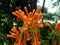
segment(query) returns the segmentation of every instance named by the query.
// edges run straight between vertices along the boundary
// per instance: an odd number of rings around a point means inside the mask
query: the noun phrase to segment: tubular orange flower
[[[22,28],[20,27],[18,27],[19,32],[21,33]]]
[[[8,33],[7,37],[12,38],[16,38],[16,36],[10,35]]]
[[[58,45],[60,45],[60,41],[59,40]]]
[[[35,13],[33,17],[32,16],[32,20],[36,20],[41,19],[43,18],[43,14],[41,14]]]
[[[28,29],[28,25],[26,24],[23,29],[25,30],[25,38],[28,40],[30,40],[30,34]]]
[[[55,26],[57,32],[58,31],[60,30],[60,23],[56,24],[56,28]]]
[[[28,12],[27,7],[24,7],[27,17],[28,16]]]
[[[39,23],[37,18],[34,22],[34,28],[42,27],[41,28],[43,27],[42,20],[39,19]]]
[[[12,12],[13,15],[21,19],[22,20],[24,19],[16,13],[14,12]]]
[[[10,32],[11,35],[17,35],[14,33]]]
[[[21,14],[19,11],[15,11],[15,12],[20,18],[20,19],[24,21],[25,20],[24,17],[25,16],[23,11]]]
[[[39,8],[35,11],[35,9],[32,12],[28,13],[27,7],[24,8],[26,13],[26,16],[25,13],[23,11],[19,9],[19,10],[15,11],[15,12],[12,12],[13,15],[16,16],[17,18],[20,18],[24,22],[23,27],[20,28],[19,26],[18,30],[16,29],[16,27],[14,27],[12,28],[10,33],[11,35],[7,35],[8,37],[15,38],[17,40],[15,41],[14,45],[26,45],[26,40],[30,40],[32,38],[30,37],[31,35],[30,34],[31,32],[29,33],[29,30],[31,30],[32,31],[33,30],[33,32],[35,32],[33,39],[34,41],[33,42],[32,45],[40,45],[40,38],[39,38],[39,35],[37,33],[35,29],[39,27],[42,27],[42,21],[41,21],[38,23],[38,20],[43,18],[43,14],[42,13],[38,13],[41,10],[41,8]],[[30,28],[32,28],[30,29]],[[31,29],[33,29],[31,30]],[[23,39],[22,39],[23,38]]]
[[[38,8],[37,9],[35,12],[36,13],[40,11],[41,11],[42,8],[40,7]]]
[[[46,22],[45,26],[47,26],[53,31],[54,30],[51,25],[47,22]]]
[[[39,41],[39,39],[38,35],[35,35],[34,37],[34,41],[37,41],[35,42]]]
[[[53,42],[53,45],[56,45],[57,43],[57,41],[55,39]]]
[[[40,45],[40,43],[38,35],[35,35],[34,38],[34,43],[33,41],[32,45]]]
[[[35,12],[35,9],[31,13],[28,13],[28,11],[26,7],[24,9],[25,9],[25,11],[28,16],[25,15],[24,12],[21,11],[20,9],[18,11],[12,12],[13,13],[13,15],[17,16],[19,18],[28,24],[32,24],[33,21],[36,20],[37,18],[42,18],[43,17],[43,14],[38,14],[37,12],[39,12],[41,10],[41,8],[39,8],[36,10],[36,12]],[[35,13],[34,12],[35,12]]]
[[[19,16],[14,12],[12,12],[13,15],[19,18],[21,17]]]
[[[37,27],[41,27],[42,29],[43,25],[42,22],[41,24],[40,22]]]
[[[28,15],[28,18],[31,18],[32,17],[32,13],[31,11]]]
[[[14,27],[10,30],[13,32],[17,34],[18,34],[18,32],[16,28],[17,27]]]
[[[37,17],[37,13],[35,13],[32,18],[32,20],[35,20]]]
[[[27,42],[23,41],[22,40],[21,45],[26,45],[26,43]]]
[[[19,39],[13,44],[16,45],[21,45],[21,40]]]
[[[40,42],[33,42],[32,45],[40,45],[42,43]]]
[[[35,9],[33,9],[32,14],[33,16],[35,12]]]
[[[26,39],[29,40],[30,40],[30,36],[29,31],[26,31]]]

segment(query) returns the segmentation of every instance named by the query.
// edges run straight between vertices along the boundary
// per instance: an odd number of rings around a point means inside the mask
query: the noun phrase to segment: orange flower
[[[18,32],[16,28],[17,27],[14,27],[10,30],[16,34],[18,34]]]
[[[32,45],[40,45],[42,43],[40,43],[38,35],[35,35],[34,38],[34,43],[33,41]]]
[[[38,28],[41,27],[42,28],[43,27],[42,20],[43,19],[36,19],[34,22],[34,28]]]
[[[60,31],[60,23],[56,24],[56,28],[55,26],[56,30],[56,31]]]
[[[58,45],[60,45],[60,41],[59,40]]]
[[[38,12],[42,9],[40,8],[39,8],[35,11],[34,9],[32,12],[28,13],[28,11],[26,7],[25,6],[24,10],[25,8],[26,16],[24,12],[20,10],[13,12],[11,13],[16,16],[25,22],[26,24],[31,25],[33,21],[35,21],[38,17],[38,19],[43,18],[43,14],[39,14]]]
[[[53,45],[56,45],[57,43],[57,41],[55,39],[53,42]]]
[[[10,30],[13,32],[10,32],[11,35],[8,34],[7,36],[11,38],[17,38],[18,34],[19,34],[16,28],[17,27],[14,27]]]
[[[38,9],[34,12],[36,13],[40,12],[42,8],[41,7],[37,8]]]
[[[22,40],[21,45],[26,45],[26,43],[27,42],[23,41]]]
[[[22,35],[21,36],[21,31],[20,26],[18,31],[16,28],[17,27],[14,27],[10,30],[13,32],[9,32],[12,34],[10,35],[8,34],[7,36],[11,38],[17,39],[16,40],[13,45],[21,45]]]
[[[30,40],[30,35],[29,31],[26,31],[26,36],[25,36],[27,40]]]
[[[24,9],[25,9],[25,13],[23,11],[19,9],[19,10],[15,11],[15,12],[12,12],[13,15],[22,20],[24,23],[22,28],[19,27],[17,31],[16,27],[14,27],[11,29],[10,35],[7,35],[8,37],[10,37],[10,38],[15,38],[17,40],[15,41],[14,45],[26,45],[26,41],[25,41],[25,38],[26,40],[30,40],[32,38],[30,37],[31,36],[29,32],[29,28],[32,26],[33,31],[34,30],[34,28],[42,27],[42,21],[39,20],[43,18],[43,14],[42,13],[39,13],[41,11],[42,8],[39,8],[35,11],[35,9],[32,12],[28,13],[28,11],[26,7]],[[40,45],[40,40],[38,35],[37,32],[35,32],[35,34],[34,34],[34,40],[32,45]],[[22,34],[26,34],[23,36],[24,37],[24,40],[22,39]],[[25,15],[25,14],[27,14]],[[35,31],[37,31],[35,30]],[[23,32],[25,32],[23,33]],[[39,21],[39,22],[38,22]],[[24,37],[25,36],[25,37]]]
[[[45,26],[48,26],[53,32],[54,30],[51,25],[47,22],[46,21]]]
[[[10,35],[8,33],[7,37],[11,38],[15,38],[16,40],[16,36]]]
[[[39,38],[37,34],[36,36],[35,34],[34,39],[35,42],[39,41]]]
[[[24,7],[27,17],[28,16],[28,12],[27,7]]]
[[[42,43],[40,42],[33,42],[32,45],[40,45]]]
[[[14,45],[21,45],[21,39],[22,41],[21,37],[18,37],[15,42]]]

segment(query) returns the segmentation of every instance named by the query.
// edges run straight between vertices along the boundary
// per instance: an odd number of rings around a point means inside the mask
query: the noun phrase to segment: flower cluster
[[[9,34],[7,35],[8,37],[16,39],[15,43],[12,45],[26,45],[26,41],[32,40],[32,43],[30,44],[35,45],[40,45],[40,34],[39,36],[40,33],[38,29],[36,28],[43,27],[42,21],[43,17],[43,14],[41,13],[39,13],[41,9],[42,8],[38,8],[35,12],[35,8],[32,12],[28,13],[28,11],[26,7],[24,8],[25,10],[25,14],[24,11],[20,10],[21,9],[14,11],[16,12],[12,12],[13,15],[20,19],[24,22],[23,27],[19,27],[17,31],[16,27],[13,27],[10,32],[10,36]],[[39,32],[39,33],[38,34],[38,32]]]

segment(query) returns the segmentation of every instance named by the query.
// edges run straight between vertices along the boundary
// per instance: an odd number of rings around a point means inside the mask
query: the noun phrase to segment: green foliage
[[[57,15],[55,14],[49,13],[45,13],[44,18],[44,19],[53,20],[55,19],[52,17]]]
[[[5,33],[4,35],[1,31],[0,34],[0,45],[3,45],[5,41],[8,45],[9,44],[8,39]]]
[[[16,0],[9,0],[12,2],[10,3],[15,3]]]
[[[42,44],[40,45],[50,45],[48,41],[46,40],[41,40],[41,42]]]
[[[53,5],[53,7],[55,7],[57,2],[54,2]]]
[[[59,6],[59,4],[60,0],[55,1],[57,2],[52,3],[53,7],[58,6]],[[54,2],[52,0],[50,1]]]

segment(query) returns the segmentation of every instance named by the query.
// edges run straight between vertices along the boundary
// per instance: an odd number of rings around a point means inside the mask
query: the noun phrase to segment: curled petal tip
[[[8,37],[11,35],[7,34],[7,38]]]
[[[14,14],[14,12],[11,13]]]
[[[25,6],[24,8],[26,8]]]
[[[19,11],[14,11],[17,12]]]

